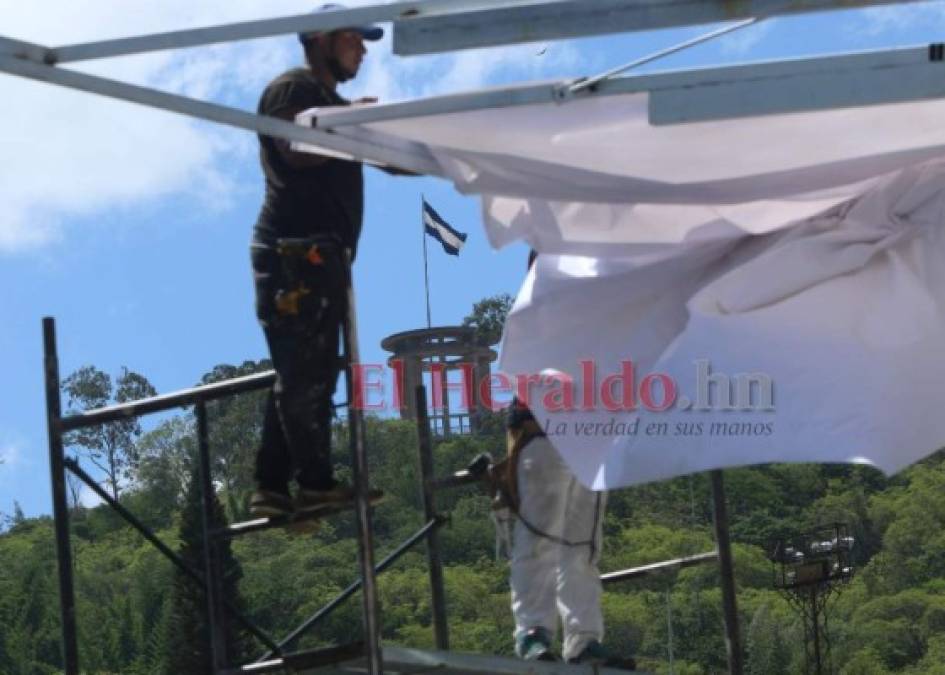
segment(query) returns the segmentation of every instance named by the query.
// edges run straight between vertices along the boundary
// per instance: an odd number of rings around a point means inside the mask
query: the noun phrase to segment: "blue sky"
[[[50,512],[42,371],[41,317],[56,317],[62,376],[87,363],[114,374],[124,365],[147,376],[161,393],[190,386],[215,365],[265,357],[265,346],[254,318],[247,245],[263,191],[254,136],[167,114],[0,75],[0,142],[4,160],[0,169],[0,352],[4,357],[0,424],[0,512],[11,512],[16,499],[28,516]],[[366,171],[367,210],[356,273],[363,361],[381,363],[387,358],[378,343],[385,335],[425,325],[419,203],[422,193],[453,226],[470,234],[460,257],[445,256],[434,241],[429,249],[433,323],[457,324],[476,300],[501,292],[515,293],[524,273],[525,249],[520,244],[498,252],[489,248],[480,224],[478,200],[458,195],[447,182],[435,179],[393,178],[370,169]],[[714,28],[696,27],[554,43],[511,47],[405,59],[392,56],[388,40],[373,48],[358,80],[342,89],[349,96],[375,95],[389,101],[518,81],[591,75]],[[869,10],[854,10],[771,20],[646,67],[655,70],[921,44],[945,36],[945,4],[931,3]],[[121,0],[45,2],[42,6],[0,0],[6,36],[52,45],[304,12],[310,3],[287,0],[269,1],[265,15],[252,0],[189,2],[178,0],[136,4],[134,15]],[[301,59],[292,36],[76,65],[80,69],[252,110],[265,81]]]

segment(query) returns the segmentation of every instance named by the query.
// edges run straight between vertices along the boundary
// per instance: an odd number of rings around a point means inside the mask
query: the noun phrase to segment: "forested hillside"
[[[773,567],[766,557],[771,538],[834,522],[847,523],[855,539],[856,577],[829,606],[832,660],[841,674],[945,674],[945,462],[941,453],[889,480],[869,469],[842,466],[778,465],[725,472],[748,672],[758,675],[790,674],[803,672],[803,634],[798,616],[772,587]],[[168,562],[106,507],[73,507],[72,518],[81,656],[85,673],[187,673],[179,657],[201,639],[200,617],[187,616],[203,606],[201,596],[180,583]],[[641,668],[669,673],[668,632],[671,623],[675,674],[718,673],[726,669],[717,567],[708,564],[664,576],[610,585],[605,592],[606,642],[617,651],[635,655]],[[228,571],[234,600],[275,637],[283,636],[354,580],[357,575],[353,517],[332,517],[315,535],[293,536],[280,531],[250,535],[233,542]],[[497,559],[489,499],[471,487],[439,495],[439,507],[452,518],[442,534],[452,648],[509,655],[512,647],[505,564]],[[52,523],[48,518],[26,519],[11,504],[0,546],[0,674],[35,675],[59,672],[59,619]],[[602,571],[610,571],[713,549],[708,478],[696,475],[611,494]],[[119,499],[175,547],[193,536],[196,493],[189,489],[194,445],[192,414],[185,411],[142,434],[134,428],[111,444],[117,452],[111,465]],[[415,427],[403,421],[368,419],[371,480],[389,496],[376,511],[378,559],[422,525]],[[210,421],[221,510],[232,520],[244,518],[263,401],[256,393],[213,404]],[[379,578],[385,640],[404,646],[431,647],[430,602],[424,552],[421,546]],[[444,439],[434,447],[438,474],[460,469],[478,452],[504,453],[500,418],[482,436]],[[360,631],[360,599],[356,596],[301,642],[301,646],[348,642]],[[267,363],[247,363],[216,367],[204,382],[266,369]],[[259,656],[262,646],[242,635],[246,656]],[[351,474],[345,450],[336,455],[341,477]],[[338,448],[346,448],[343,425],[337,425]]]

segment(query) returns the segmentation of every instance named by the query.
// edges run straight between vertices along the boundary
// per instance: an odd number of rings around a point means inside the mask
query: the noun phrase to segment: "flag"
[[[423,211],[422,215],[426,233],[439,241],[442,245],[446,253],[454,256],[458,255],[465,242],[467,235],[456,230],[443,220],[435,210],[423,199],[422,205]]]

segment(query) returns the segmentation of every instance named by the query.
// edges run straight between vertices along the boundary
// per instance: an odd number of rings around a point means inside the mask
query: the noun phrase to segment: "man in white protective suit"
[[[604,630],[601,603],[602,588],[598,566],[602,542],[602,529],[607,493],[592,491],[579,482],[551,443],[526,405],[516,399],[510,405],[508,420],[508,439],[509,457],[506,479],[510,494],[506,500],[515,516],[512,537],[510,568],[511,606],[515,625],[515,654],[526,660],[556,661],[551,649],[559,615],[563,631],[562,658],[568,662],[634,668],[632,660],[613,657],[602,645]],[[533,251],[529,259],[530,266],[537,255]]]

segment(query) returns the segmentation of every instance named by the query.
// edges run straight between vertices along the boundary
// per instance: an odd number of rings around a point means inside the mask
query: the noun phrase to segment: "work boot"
[[[531,661],[535,660],[540,661],[555,661],[557,660],[551,650],[551,635],[545,628],[537,627],[529,630],[517,638],[515,649],[516,654],[520,659]]]
[[[612,654],[597,640],[591,640],[585,647],[578,656],[567,660],[569,664],[586,664],[594,666],[628,670],[632,671],[636,669],[636,664],[634,659],[626,657],[619,657]]]
[[[288,493],[284,492],[259,488],[251,495],[249,511],[252,517],[259,518],[266,518],[292,515],[294,509],[293,501]]]
[[[318,511],[335,506],[353,503],[355,499],[355,490],[352,486],[336,483],[330,488],[321,490],[301,487],[297,491],[294,505],[296,512],[307,512]],[[375,489],[370,489],[368,494],[371,505],[375,505],[383,500],[383,491]]]

